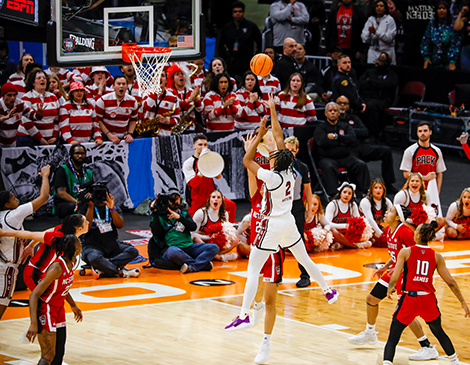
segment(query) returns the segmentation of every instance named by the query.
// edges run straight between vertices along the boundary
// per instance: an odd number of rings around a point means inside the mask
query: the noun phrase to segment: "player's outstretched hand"
[[[269,93],[271,94],[268,94],[268,101],[266,102],[267,106],[271,109],[275,109],[276,105],[273,95],[273,94]]]
[[[262,138],[267,133],[270,127],[266,127],[267,121],[267,119],[265,115],[262,120],[261,120],[259,133],[261,136]]]
[[[244,143],[244,148],[245,152],[246,152],[253,142],[253,141],[255,138],[255,137],[253,133],[254,132],[250,132],[250,133],[246,135],[246,140],[243,136],[241,137]]]
[[[456,139],[463,145],[467,143],[469,134],[466,132],[462,132],[461,136],[460,136],[457,138]]]

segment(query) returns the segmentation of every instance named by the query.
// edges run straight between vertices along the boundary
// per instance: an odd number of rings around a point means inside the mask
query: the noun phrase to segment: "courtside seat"
[[[392,116],[398,116],[409,109],[415,102],[422,101],[424,100],[426,90],[426,86],[422,83],[417,81],[409,81],[404,87],[399,94],[394,102],[392,107],[385,109],[385,113]]]

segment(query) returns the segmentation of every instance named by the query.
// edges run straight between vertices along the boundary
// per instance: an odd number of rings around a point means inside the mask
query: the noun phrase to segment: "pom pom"
[[[362,217],[365,223],[365,227],[363,233],[362,232],[361,242],[367,241],[371,239],[373,237],[374,233],[373,229],[371,225],[368,220]]]
[[[428,220],[428,213],[424,210],[423,206],[421,206],[414,209],[412,214],[410,217],[412,224],[417,226],[421,224],[426,223]]]
[[[428,217],[427,218],[426,223],[430,223],[435,220],[436,216],[437,216],[436,211],[436,209],[432,207],[427,205],[423,205],[423,208],[425,212],[426,212]]]
[[[315,228],[305,230],[306,235],[307,239],[305,243],[307,251],[312,252],[321,252],[325,251],[329,248],[333,241],[333,233],[320,227],[313,227]]]
[[[383,248],[387,248],[388,246],[386,238],[386,235],[384,231],[379,238],[374,238],[373,241],[373,246],[376,247]]]
[[[355,243],[362,242],[362,239],[363,233],[366,228],[366,224],[365,220],[361,217],[352,217],[348,219],[348,226],[347,230],[344,235],[346,239],[352,243]]]

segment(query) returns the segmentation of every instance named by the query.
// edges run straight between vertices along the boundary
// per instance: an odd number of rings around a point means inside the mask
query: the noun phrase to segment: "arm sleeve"
[[[183,164],[183,172],[185,179],[187,185],[196,175],[196,173],[193,168],[193,160],[192,158],[188,158]]]
[[[193,219],[196,225],[196,227],[195,231],[198,232],[199,232],[203,222],[204,216],[203,210],[202,209],[198,209],[194,214]]]
[[[344,223],[333,223],[333,220],[335,216],[336,206],[336,205],[333,200],[332,203],[331,201],[327,206],[325,212],[325,216],[326,220],[331,228],[342,229],[346,229],[348,224]]]
[[[18,207],[10,212],[7,217],[6,222],[11,226],[17,229],[21,229],[22,227],[23,222],[26,217],[30,215],[34,212],[32,203],[28,201],[28,203],[23,204]]]
[[[470,159],[470,148],[468,144],[463,144],[465,145],[462,145],[464,151],[468,159]]]
[[[364,43],[368,43],[371,37],[371,35],[369,29],[369,28],[372,24],[371,17],[369,17],[365,24],[361,34],[361,38],[363,42]]]
[[[150,224],[151,231],[153,236],[160,240],[164,240],[165,238],[165,233],[166,233],[162,225],[161,225],[159,216],[155,213],[153,213],[151,217]]]
[[[441,150],[439,148],[438,152],[438,156],[439,156],[437,163],[436,169],[436,173],[441,173],[446,171],[447,169],[444,160],[443,155]]]
[[[290,15],[291,17],[292,9],[292,5],[289,3],[285,8],[281,10],[279,4],[277,3],[273,3],[270,8],[270,15],[272,19],[279,23],[285,21]]]
[[[321,216],[319,220],[320,225],[321,224],[324,229],[329,230],[331,229],[330,224],[326,218],[324,214],[322,215]]]
[[[449,226],[455,229],[457,229],[458,224],[454,222],[453,221],[455,217],[457,210],[457,204],[458,203],[454,202],[449,206],[446,217],[446,222],[448,225]]]
[[[186,212],[182,212],[181,214],[180,212],[180,218],[178,221],[182,223],[185,227],[186,228],[191,232],[196,230],[197,226],[190,214]]]
[[[292,24],[305,25],[307,25],[309,21],[309,15],[307,10],[304,4],[299,2],[295,3],[300,9],[300,13],[294,13],[294,16],[292,16],[291,21]],[[299,14],[298,15],[298,16],[295,15]]]
[[[379,26],[376,32],[376,34],[377,38],[381,40],[381,41],[390,45],[392,44],[395,38],[397,32],[395,20],[390,16],[387,16],[384,20],[385,22],[383,26]]]
[[[344,135],[338,134],[338,138],[337,141],[345,145],[350,145],[356,142],[356,136],[353,128],[352,128],[348,123],[344,129]]]
[[[360,201],[360,209],[369,223],[370,223],[375,232],[379,235],[381,235],[382,231],[374,219],[371,209],[371,204],[369,200],[370,199],[364,198]]]
[[[399,204],[402,205],[406,205],[406,195],[404,191],[402,190],[395,195],[393,203],[395,205]]]

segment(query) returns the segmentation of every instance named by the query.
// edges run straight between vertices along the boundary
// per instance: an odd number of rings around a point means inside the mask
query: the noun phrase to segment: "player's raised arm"
[[[284,138],[283,132],[277,116],[275,100],[272,94],[269,94],[269,99],[267,103],[268,106],[270,110],[271,119],[271,123],[273,135],[275,141],[278,149],[285,149]]]
[[[257,147],[261,140],[266,134],[268,130],[266,126],[266,117],[261,120],[259,132],[253,139],[249,141],[249,145],[247,149],[246,153],[243,159],[244,166],[256,176],[258,171],[260,167],[254,160],[256,152]]]

